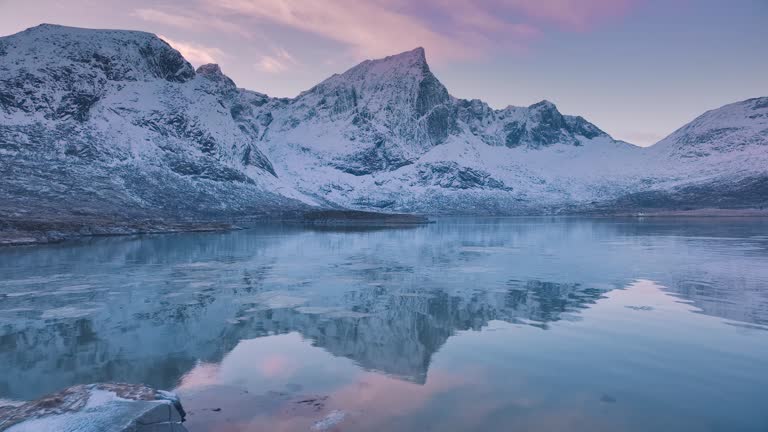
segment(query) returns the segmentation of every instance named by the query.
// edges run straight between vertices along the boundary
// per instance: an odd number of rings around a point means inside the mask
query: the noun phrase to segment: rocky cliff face
[[[301,210],[313,205],[396,212],[526,214],[684,206],[759,206],[766,201],[766,98],[754,99],[709,112],[647,150],[615,140],[582,117],[563,115],[552,102],[496,110],[479,100],[454,99],[431,71],[422,48],[381,59],[366,61],[288,100],[238,88],[216,65],[203,65],[196,72],[177,51],[153,35],[143,32],[80,29],[43,25],[0,39],[0,166],[6,183],[0,192],[0,214],[10,218],[64,214],[76,219],[85,216],[116,218],[160,217],[192,219],[272,214]]]
[[[275,101],[263,107],[262,115],[272,119],[269,130],[264,136],[265,140],[311,152],[316,158],[338,170],[356,177],[395,170],[411,163],[429,149],[445,142],[450,132],[456,129],[456,111],[448,92],[430,71],[422,47],[412,51],[378,60],[364,62],[340,75],[335,75],[292,100]]]
[[[458,106],[461,120],[465,123],[468,130],[484,142],[490,145],[501,145],[511,148],[523,147],[530,149],[537,149],[558,144],[581,146],[581,139],[593,139],[599,137],[609,137],[604,132],[581,117],[565,116],[561,114],[553,103],[545,100],[525,108],[521,107],[508,107],[502,110],[492,110],[484,102],[477,100],[468,101],[459,99]]]

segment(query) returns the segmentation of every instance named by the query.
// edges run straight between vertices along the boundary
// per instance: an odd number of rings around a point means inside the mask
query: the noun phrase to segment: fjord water
[[[558,431],[767,431],[768,425],[768,223],[765,219],[682,219],[458,218],[420,227],[380,230],[314,230],[275,225],[234,232],[84,239],[55,245],[0,249],[0,399],[27,400],[78,383],[117,381],[142,383],[179,392],[188,413],[189,431],[295,431],[318,430],[371,431]]]

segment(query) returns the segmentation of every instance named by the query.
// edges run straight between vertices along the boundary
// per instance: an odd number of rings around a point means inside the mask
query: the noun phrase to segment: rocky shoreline
[[[127,221],[86,217],[82,219],[44,220],[0,219],[0,246],[18,246],[54,243],[86,237],[181,233],[194,232],[215,232],[245,229],[256,224],[284,224],[292,226],[302,226],[314,229],[378,229],[416,227],[435,222],[428,217],[423,215],[396,213],[384,213],[350,210],[319,210],[297,214],[243,219],[203,221],[150,219]],[[632,218],[644,217],[677,218],[768,217],[768,209],[757,208],[731,209],[708,208],[684,210],[672,209],[629,210],[609,212],[589,212],[538,216]],[[526,217],[534,217],[538,215],[520,215]]]
[[[43,221],[39,220],[0,220],[0,246],[19,246],[52,243],[56,243],[77,238],[100,236],[114,236],[144,234],[226,231],[240,228],[236,225],[228,222],[194,222],[190,221],[172,222],[161,220],[118,221],[86,218],[82,220]]]
[[[396,213],[382,213],[362,211],[346,210],[325,210],[306,213],[300,221],[301,223],[312,226],[355,226],[378,227],[391,227],[421,225],[431,223],[427,217],[420,215]]]
[[[159,219],[145,219],[129,221],[88,217],[81,219],[70,218],[61,220],[44,220],[0,219],[0,246],[17,246],[55,243],[84,237],[179,233],[190,232],[212,232],[242,229],[258,224],[268,223],[315,227],[389,228],[421,225],[429,223],[429,219],[423,216],[406,214],[390,214],[360,211],[338,210],[321,210],[295,215],[282,215],[274,217],[240,218],[227,221],[223,220],[201,221],[175,221]]]

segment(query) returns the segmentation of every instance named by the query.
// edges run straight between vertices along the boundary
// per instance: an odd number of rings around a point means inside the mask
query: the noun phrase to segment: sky
[[[335,73],[341,73],[363,60],[399,53],[422,45],[432,70],[454,97],[483,100],[496,109],[509,105],[526,106],[544,99],[554,102],[564,114],[581,115],[618,139],[641,145],[651,145],[707,110],[751,97],[768,96],[768,0],[248,0],[0,0],[0,35],[8,35],[42,23],[87,27],[143,30],[157,34],[181,52],[193,64],[217,63],[239,86],[279,97],[293,97]]]

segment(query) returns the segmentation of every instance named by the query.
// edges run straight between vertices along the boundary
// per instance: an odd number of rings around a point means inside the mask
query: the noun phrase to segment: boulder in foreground
[[[62,391],[19,405],[0,407],[0,430],[11,432],[37,432],[41,431],[76,432],[188,432],[183,424],[185,413],[178,398],[172,393],[156,390],[143,385],[127,384],[90,384],[72,386]]]

